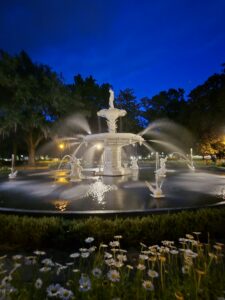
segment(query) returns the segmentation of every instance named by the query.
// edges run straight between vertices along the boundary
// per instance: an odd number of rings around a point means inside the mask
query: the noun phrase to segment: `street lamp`
[[[64,150],[65,146],[64,143],[60,143],[58,146],[60,150]]]

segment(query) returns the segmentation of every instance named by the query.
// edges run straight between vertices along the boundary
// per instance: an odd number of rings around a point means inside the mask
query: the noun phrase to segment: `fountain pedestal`
[[[117,145],[109,145],[111,146],[106,146],[104,152],[104,162],[103,175],[110,176],[120,176],[125,174],[125,168],[122,167],[121,160],[121,147]]]

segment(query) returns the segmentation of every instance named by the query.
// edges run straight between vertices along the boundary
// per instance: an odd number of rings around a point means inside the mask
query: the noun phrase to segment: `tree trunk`
[[[34,166],[35,164],[35,144],[33,140],[33,135],[31,131],[28,136],[27,145],[28,143],[28,163],[30,166]]]
[[[34,166],[35,164],[35,148],[33,144],[30,144],[28,150],[29,157],[28,158],[28,163],[30,166]]]
[[[16,162],[17,156],[17,143],[14,139],[13,144],[13,153],[15,158],[15,162]]]

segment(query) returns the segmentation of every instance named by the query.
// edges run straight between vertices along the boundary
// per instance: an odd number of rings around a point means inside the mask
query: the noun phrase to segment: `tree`
[[[148,122],[164,118],[170,119],[181,124],[185,125],[186,116],[187,110],[187,104],[184,98],[184,90],[179,88],[180,89],[170,89],[167,91],[163,91],[156,95],[151,98],[146,97],[141,99],[141,104],[143,108],[144,112],[143,113],[143,117],[147,119]]]
[[[109,89],[110,85],[106,83],[99,85],[93,77],[91,76],[84,78],[79,74],[74,77],[74,82],[72,85],[68,85],[72,95],[72,99],[74,99],[74,103],[80,104],[78,109],[83,115],[87,117],[92,129],[97,131],[96,121],[97,115],[97,111],[103,108],[108,106],[109,93]],[[70,110],[71,112],[71,107]]]
[[[121,131],[132,132],[137,132],[141,130],[141,122],[139,118],[140,116],[140,106],[137,101],[136,97],[134,94],[134,90],[128,88],[124,90],[120,90],[118,97],[116,97],[115,101],[116,105],[119,109],[123,109],[127,111],[127,116],[123,117],[121,121],[123,125],[120,129]]]
[[[210,76],[206,81],[206,82],[192,90],[189,95],[188,103],[189,105],[189,128],[194,132],[199,149],[207,149],[211,148],[212,152],[220,153],[224,144],[222,142],[224,135],[225,98],[225,70],[223,69],[221,73]]]
[[[61,78],[46,65],[33,63],[29,56],[23,50],[18,56],[11,56],[3,51],[0,51],[0,87],[1,121],[0,126],[1,130],[1,134],[12,134],[14,132],[21,137],[27,146],[29,157],[29,164],[33,165],[35,162],[35,151],[41,141],[49,135],[49,130],[53,121],[60,116],[63,100],[68,96]]]

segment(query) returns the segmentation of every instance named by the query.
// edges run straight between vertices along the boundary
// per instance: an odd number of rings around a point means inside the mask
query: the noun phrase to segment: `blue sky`
[[[14,55],[24,49],[34,61],[50,65],[52,69],[63,74],[65,81],[69,83],[73,81],[73,76],[79,73],[83,76],[91,75],[100,83],[109,82],[118,94],[119,89],[132,88],[138,97],[151,96],[169,88],[184,88],[187,92],[199,84],[203,83],[209,76],[221,70],[221,64],[225,62],[225,0],[142,0],[137,1],[128,0],[33,0],[1,1],[0,16],[0,47]]]

